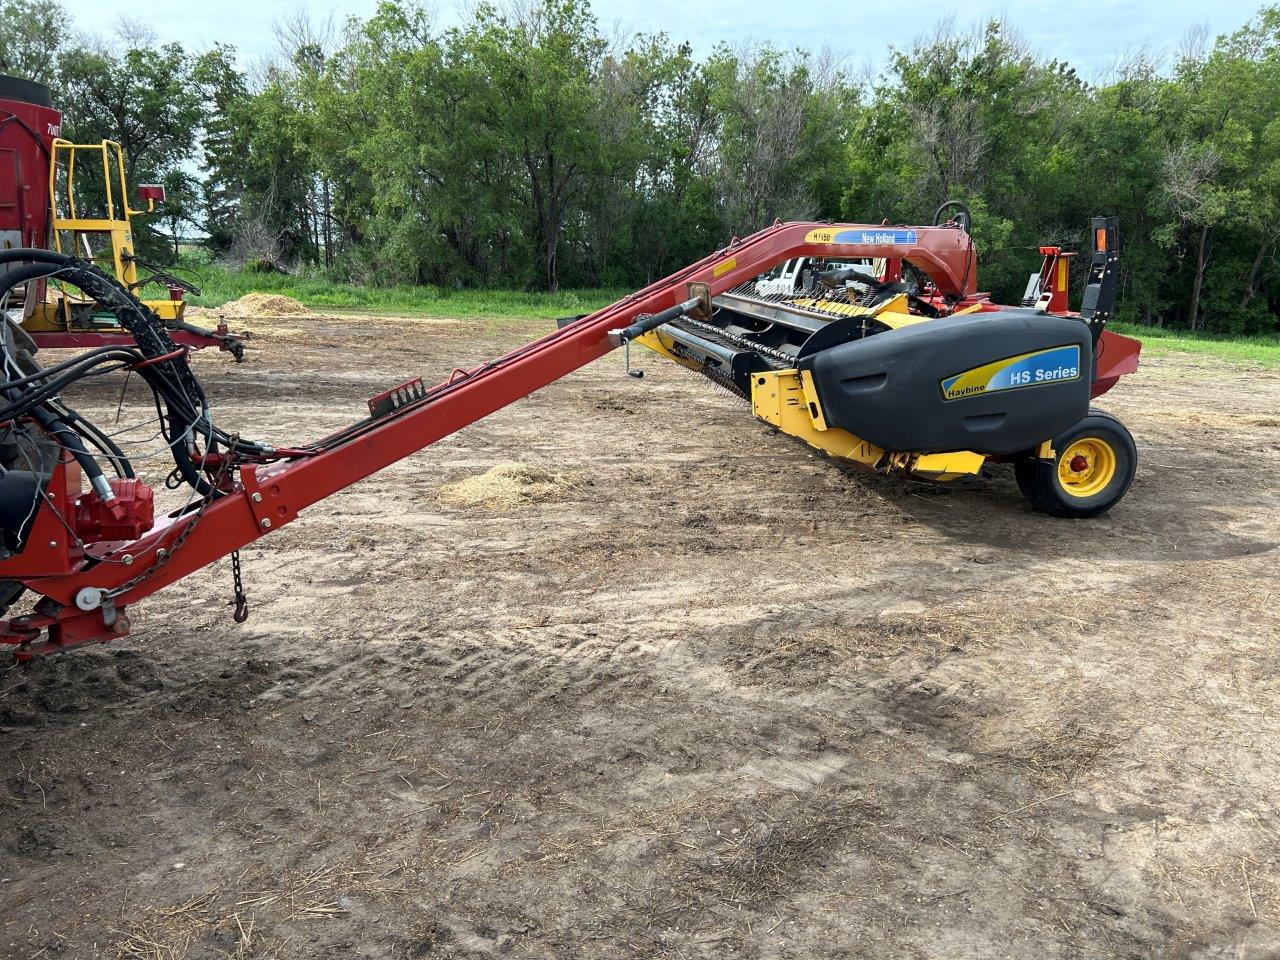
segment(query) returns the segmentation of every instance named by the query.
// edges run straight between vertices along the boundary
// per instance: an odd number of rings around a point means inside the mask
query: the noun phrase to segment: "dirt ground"
[[[1131,495],[1107,518],[1070,524],[1031,513],[1006,470],[944,488],[860,475],[776,435],[711,383],[645,354],[646,379],[628,380],[612,356],[320,505],[243,553],[253,617],[234,625],[226,561],[137,607],[132,638],[0,670],[0,955],[7,957],[272,957],[1247,958],[1280,956],[1280,616],[1280,373],[1190,357],[1148,360],[1101,404],[1127,421],[1140,443],[1141,465]],[[196,361],[223,424],[266,439],[311,439],[360,416],[367,396],[417,373],[436,379],[532,336],[547,325],[291,318],[263,328],[244,366],[208,353]],[[440,489],[507,462],[563,479],[540,499],[485,507],[442,497]],[[110,421],[117,397],[105,384],[76,402]]]

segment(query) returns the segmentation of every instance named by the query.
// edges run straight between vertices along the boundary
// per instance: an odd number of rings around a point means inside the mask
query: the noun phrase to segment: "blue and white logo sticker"
[[[988,393],[1080,379],[1082,367],[1079,345],[1068,345],[1015,356],[965,371],[941,381],[940,386],[944,400],[953,400]]]
[[[830,228],[821,228],[811,231],[806,237],[806,242],[811,243],[832,244],[914,246],[918,241],[918,232],[913,229],[886,228],[865,228],[838,230]]]

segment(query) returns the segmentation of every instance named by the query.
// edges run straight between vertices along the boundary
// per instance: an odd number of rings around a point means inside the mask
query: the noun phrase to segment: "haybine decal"
[[[944,400],[953,400],[993,392],[1074,380],[1081,376],[1080,349],[1078,345],[1068,345],[1015,356],[965,371],[941,381],[940,386]]]
[[[805,239],[808,244],[900,245],[916,245],[918,241],[917,231],[912,229],[885,229],[862,229],[846,230],[818,229],[809,232]]]

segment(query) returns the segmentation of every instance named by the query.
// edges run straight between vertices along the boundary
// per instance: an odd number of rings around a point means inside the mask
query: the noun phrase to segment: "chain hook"
[[[249,605],[243,586],[240,556],[240,551],[236,550],[231,553],[234,592],[233,601],[235,608],[233,615],[234,621],[239,624],[246,622],[249,616]]]

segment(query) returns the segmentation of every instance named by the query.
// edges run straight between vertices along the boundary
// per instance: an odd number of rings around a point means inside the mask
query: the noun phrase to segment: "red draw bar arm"
[[[734,288],[790,257],[905,258],[927,274],[943,294],[962,299],[976,290],[976,259],[969,235],[952,227],[899,227],[792,223],[774,225],[603,309],[427,391],[425,396],[359,428],[358,432],[315,455],[263,468],[241,467],[242,490],[212,502],[178,550],[172,547],[192,521],[190,515],[160,523],[142,539],[115,547],[111,559],[68,575],[24,580],[31,589],[67,607],[66,616],[81,615],[72,602],[83,587],[118,592],[113,599],[120,608],[153,593],[293,520],[303,509],[551,383],[614,349],[607,333],[686,300],[688,282],[708,282],[713,296]],[[139,578],[162,549],[167,553],[165,562]],[[126,553],[136,559],[129,566],[118,562]]]

